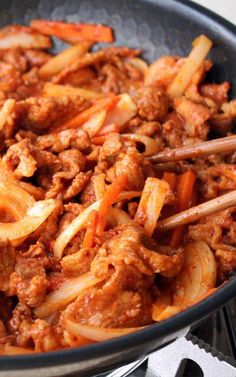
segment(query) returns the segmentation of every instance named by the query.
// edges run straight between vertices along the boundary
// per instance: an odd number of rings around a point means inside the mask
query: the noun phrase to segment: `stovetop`
[[[197,338],[208,344],[213,348],[224,355],[229,357],[236,362],[236,300],[234,300],[219,310],[199,325],[191,330],[191,338]],[[172,377],[205,377],[200,367],[193,361],[186,359],[182,361],[181,367],[177,368],[178,370],[174,371],[169,366],[169,373],[167,364],[166,369],[165,376]],[[124,374],[120,373],[114,376],[145,377],[164,377],[158,370],[158,366],[150,372],[148,368],[148,360],[146,360],[136,369],[133,372]],[[229,374],[236,377],[236,368]],[[211,372],[211,370],[208,370],[208,376],[215,377]],[[222,377],[228,377],[227,369]],[[166,351],[162,350],[162,355]],[[156,354],[157,356],[160,351],[157,351]],[[209,363],[209,369],[211,368]],[[169,352],[167,348],[167,352]]]

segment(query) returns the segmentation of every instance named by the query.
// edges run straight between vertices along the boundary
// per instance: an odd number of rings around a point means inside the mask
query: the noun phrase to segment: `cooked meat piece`
[[[18,303],[13,310],[11,318],[8,323],[10,328],[10,331],[13,333],[18,333],[21,326],[21,324],[23,321],[27,321],[31,320],[31,316],[32,316],[31,310],[27,305],[20,303]]]
[[[25,50],[24,54],[30,67],[40,67],[49,61],[52,57],[53,56],[43,51],[27,49],[28,50]]]
[[[71,199],[77,195],[82,191],[84,190],[86,185],[91,177],[91,172],[84,173],[82,172],[77,173],[75,176],[69,184],[62,178],[60,176],[56,176],[56,173],[54,177],[53,176],[52,184],[46,195],[46,198],[60,198],[64,200],[68,200]]]
[[[230,87],[230,86],[229,82],[226,81],[221,84],[205,84],[201,85],[200,90],[201,95],[203,95],[205,97],[209,98],[214,101],[217,105],[217,106],[221,107],[224,103],[228,101],[228,94]]]
[[[163,120],[168,111],[169,107],[169,100],[167,95],[163,88],[156,85],[146,86],[141,88],[136,94],[134,98],[138,108],[138,113],[141,118],[145,120],[150,121]]]
[[[144,184],[144,173],[142,165],[142,159],[143,161],[142,155],[137,152],[133,151],[129,151],[126,153],[120,153],[118,158],[113,167],[108,170],[106,177],[111,183],[115,178],[121,174],[126,174],[127,178],[127,190],[139,190],[143,188]]]
[[[110,293],[105,290],[107,289],[89,289],[86,293],[79,297],[75,303],[68,306],[65,315],[68,315],[76,321],[94,326],[118,328],[140,326],[146,325],[152,323],[151,308],[153,301],[152,297],[147,291],[130,289],[130,290],[119,291]]]
[[[45,352],[52,351],[54,350],[62,347],[62,337],[58,330],[53,326],[49,324],[45,321],[44,320],[36,319],[31,328],[31,333],[33,341],[35,346],[35,350],[38,352]]]
[[[76,253],[65,256],[61,261],[62,268],[65,275],[72,276],[78,276],[90,270],[90,267],[91,263],[95,256],[97,251],[95,248],[91,249],[85,248],[87,249],[81,249],[76,252]]]
[[[159,135],[161,131],[161,124],[158,122],[154,121],[152,122],[145,122],[135,130],[135,133],[139,135],[149,136],[150,137],[154,137],[155,135]]]
[[[38,137],[36,142],[38,147],[43,150],[48,149],[54,152],[61,152],[69,148],[75,148],[85,153],[90,147],[90,139],[86,131],[79,129],[69,129],[54,134],[44,135]]]
[[[141,228],[136,225],[126,224],[117,229],[118,235],[107,240],[99,250],[92,263],[91,268],[95,275],[101,275],[108,268],[114,265],[114,268],[122,266],[123,267],[132,265],[132,266],[137,268],[141,273],[148,276],[152,276],[156,273],[159,273],[165,276],[174,276],[178,274],[182,266],[183,256],[180,252],[175,255],[170,256],[153,251],[145,247],[142,243],[145,242],[145,237]]]
[[[162,128],[162,137],[167,146],[171,148],[177,148],[183,146],[183,141],[185,137],[186,139],[186,135],[184,127],[184,120],[178,114],[174,112],[169,115],[165,123],[163,123]]]
[[[147,71],[145,80],[145,84],[148,85],[155,83],[162,87],[167,88],[172,82],[179,71],[181,67],[184,63],[185,59],[173,56],[164,56],[159,59],[150,65],[150,66]]]
[[[187,98],[196,103],[202,104],[214,109],[217,107],[217,103],[213,102],[215,101],[209,97],[204,97],[201,92],[200,89],[200,85],[203,81],[205,77],[207,72],[211,69],[213,63],[209,60],[205,60],[194,74],[192,79],[190,83],[186,89],[184,94]]]
[[[20,126],[27,129],[32,130],[37,133],[42,133],[43,131],[53,127],[61,123],[67,119],[72,117],[81,111],[85,110],[89,104],[88,102],[78,97],[68,98],[70,97],[46,97],[41,97],[37,98],[33,96],[32,98],[28,98],[24,101],[19,101],[17,110],[20,118],[19,122]]]
[[[75,177],[75,175],[84,170],[86,162],[86,158],[84,156],[79,150],[75,149],[69,149],[67,150],[59,153],[59,158],[61,162],[62,167],[62,171],[59,172],[54,175],[56,176],[65,179],[71,179]]]
[[[8,148],[7,152],[5,156],[5,160],[9,166],[16,170],[14,170],[14,172],[15,176],[20,179],[24,177],[29,177],[33,176],[33,175],[37,169],[37,163],[35,159],[32,155],[32,150],[29,139],[24,139]]]
[[[211,166],[202,170],[197,170],[197,175],[201,181],[200,189],[204,195],[205,198],[210,199],[214,198],[225,192],[229,190],[236,190],[236,170],[235,165],[225,164],[220,163],[214,166]]]
[[[11,273],[14,271],[15,265],[15,250],[8,240],[0,240],[0,290],[1,292],[5,292],[8,290],[9,286],[9,281]]]
[[[68,200],[76,196],[83,191],[87,183],[91,177],[92,173],[91,172],[83,173],[81,172],[77,174],[73,179],[70,186],[67,188],[63,196],[64,200]]]
[[[57,83],[62,83],[66,80],[67,76],[74,72],[81,70],[83,68],[90,66],[95,66],[100,63],[104,61],[109,61],[110,56],[112,59],[114,56],[129,57],[139,55],[140,50],[136,50],[125,47],[108,47],[110,48],[105,48],[98,51],[92,53],[88,53],[78,58],[74,61],[67,67],[57,75],[54,77],[53,81]]]
[[[108,157],[114,157],[118,155],[122,150],[124,146],[124,142],[123,142],[121,137],[120,134],[116,133],[110,133],[112,134],[108,134],[104,143],[100,151],[99,157],[101,158],[99,159],[105,159]]]
[[[22,82],[20,70],[17,68],[12,64],[1,61],[0,64],[0,90],[7,94],[13,93],[21,83]],[[14,94],[13,96],[10,97],[14,97]]]
[[[184,118],[185,122],[184,129],[185,127],[186,132],[189,137],[197,137],[203,140],[206,140],[208,132],[208,127],[206,121],[211,117],[214,112],[214,109],[210,109],[203,105],[194,103],[184,97],[181,97],[174,100],[174,106],[176,111],[180,116]]]

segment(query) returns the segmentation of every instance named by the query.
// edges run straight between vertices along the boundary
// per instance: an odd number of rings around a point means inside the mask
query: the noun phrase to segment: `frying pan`
[[[236,92],[236,72],[235,67],[236,45],[236,27],[213,13],[188,1],[162,0],[20,0],[0,0],[0,25],[15,23],[27,23],[33,18],[60,19],[73,22],[79,21],[110,24],[114,29],[116,36],[116,44],[144,49],[144,58],[151,61],[163,55],[186,55],[190,49],[192,40],[198,35],[204,33],[214,41],[214,47],[211,57],[214,62],[214,68],[209,79],[217,82],[228,80],[233,84],[232,95]],[[0,357],[0,377],[57,376],[90,376],[98,374],[134,360],[164,346],[179,336],[184,335],[190,327],[202,320],[235,296],[236,288],[236,278],[233,274],[227,283],[211,296],[187,310],[167,320],[136,333],[114,340],[81,348],[64,350],[45,354],[4,357]],[[56,52],[63,46],[57,41],[55,47]]]

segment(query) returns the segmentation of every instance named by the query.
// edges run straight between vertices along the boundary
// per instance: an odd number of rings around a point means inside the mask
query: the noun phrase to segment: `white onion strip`
[[[158,152],[159,148],[157,142],[153,139],[150,137],[142,135],[132,134],[121,134],[121,137],[126,140],[129,140],[142,143],[145,147],[145,151],[143,153],[144,156],[151,156]]]
[[[6,238],[10,240],[14,246],[16,246],[23,242],[23,239],[37,229],[48,217],[52,213],[56,207],[56,202],[52,199],[46,199],[48,200],[39,201],[35,203],[32,207],[28,209],[24,217],[23,217],[18,221],[11,223],[0,223],[0,238]]]
[[[118,96],[118,101],[115,107],[109,111],[108,112],[104,125],[104,126],[108,126],[109,125],[114,124],[121,127],[124,125],[131,119],[135,116],[137,112],[137,108],[134,102],[131,98],[127,93],[125,93]]]
[[[172,97],[178,97],[182,95],[192,79],[193,76],[203,62],[212,46],[212,41],[205,36],[201,34],[193,43],[193,48],[182,68],[180,70],[176,77],[171,85],[168,90],[168,94]]]
[[[79,43],[78,44],[65,49],[57,55],[52,58],[42,66],[39,70],[39,76],[42,78],[48,78],[58,73],[65,68],[71,63],[72,63],[74,59],[83,55],[88,51],[91,46],[91,42],[84,42],[86,41]]]
[[[95,327],[86,325],[82,325],[73,321],[69,319],[65,319],[63,324],[66,330],[72,334],[76,336],[80,335],[88,339],[100,342],[101,341],[106,341],[117,337],[124,336],[142,329],[146,327],[128,328],[107,328]]]
[[[83,98],[89,100],[95,99],[103,97],[103,95],[94,91],[82,88],[69,86],[70,85],[65,85],[53,84],[49,82],[44,85],[43,91],[43,95],[47,97],[52,97],[73,96],[78,96]]]
[[[204,298],[207,294],[211,293],[213,288],[215,287],[217,271],[216,262],[212,251],[204,241],[198,241],[200,242],[191,243],[186,246],[184,251],[185,255],[183,268],[180,273],[176,278],[172,287],[173,296],[171,306],[166,300],[167,306],[163,308],[163,300],[159,303],[158,301],[153,307],[153,320],[160,321],[170,317],[185,309],[191,305]]]
[[[62,231],[56,240],[53,248],[54,256],[60,259],[62,258],[63,252],[65,248],[67,245],[77,233],[78,231],[82,229],[86,222],[89,216],[92,211],[98,211],[101,203],[101,199],[92,204],[78,215],[78,216],[74,218],[70,224]]]
[[[135,217],[135,221],[144,226],[145,231],[147,235],[151,237],[156,226],[157,221],[159,217],[161,210],[164,204],[165,198],[169,188],[167,182],[151,177],[146,179],[145,184],[139,204]]]
[[[85,290],[94,286],[103,281],[107,276],[103,275],[102,277],[96,278],[90,271],[78,277],[72,278],[65,281],[62,284],[58,289],[48,294],[45,301],[33,311],[38,318],[44,318],[48,317],[56,311],[61,309],[74,300],[80,294]]]

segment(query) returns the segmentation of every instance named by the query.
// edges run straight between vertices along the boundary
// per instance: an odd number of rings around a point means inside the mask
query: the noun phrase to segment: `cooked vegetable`
[[[92,137],[99,133],[99,132],[103,125],[107,114],[107,111],[105,110],[101,110],[93,115],[83,124],[82,129],[88,133],[90,137]]]
[[[136,331],[143,329],[145,327],[133,328],[102,328],[85,325],[75,322],[69,319],[65,319],[64,322],[64,326],[71,334],[76,335],[80,335],[86,338],[96,341],[104,341],[112,339],[121,336],[127,335]]]
[[[91,116],[92,116],[103,109],[104,110],[108,110],[112,107],[114,106],[117,101],[117,99],[115,96],[111,96],[103,99],[98,99],[94,105],[80,113],[76,116],[67,122],[54,129],[54,131],[60,131],[64,129],[68,129],[75,128],[82,126],[85,122],[89,120]]]
[[[63,253],[63,252],[68,243],[69,243],[76,234],[80,230],[84,227],[85,227],[89,217],[92,211],[97,211],[99,208],[101,203],[101,199],[92,204],[78,215],[78,216],[73,219],[69,226],[64,229],[59,235],[56,240],[53,248],[54,254],[54,256],[61,260]]]
[[[216,282],[216,264],[214,256],[211,250],[205,242],[201,241],[189,244],[185,248],[185,256],[183,269],[173,283],[172,292],[173,292],[172,299],[172,304],[170,305],[168,300],[164,301],[162,300],[153,307],[153,315],[156,321],[160,321],[185,309],[189,306],[197,302],[201,299],[208,293],[210,294]],[[160,307],[164,308],[165,304],[166,304],[165,310],[157,311]]]
[[[122,134],[122,138],[129,140],[130,140],[141,143],[145,146],[145,151],[142,153],[146,156],[150,156],[157,152],[158,150],[158,145],[155,140],[147,136],[142,135],[130,134]]]
[[[171,97],[178,97],[182,95],[192,79],[194,74],[199,68],[203,62],[210,50],[212,46],[212,41],[205,36],[201,34],[193,43],[193,48],[186,61],[174,80],[170,86],[168,92]]]
[[[102,25],[88,24],[66,23],[60,21],[38,20],[32,20],[30,24],[32,28],[37,30],[43,34],[51,36],[55,36],[61,39],[73,44],[82,41],[105,42],[109,43],[113,42],[113,35],[112,30],[110,27]]]
[[[1,29],[0,30],[0,49],[4,49],[15,48],[19,47],[22,48],[32,48],[36,49],[51,48],[51,42],[49,38],[37,32],[33,29],[29,27],[17,25],[10,25],[12,26],[7,26]]]
[[[145,232],[146,230],[147,235],[151,237],[156,226],[157,221],[160,215],[161,210],[164,204],[165,198],[169,187],[167,183],[156,178],[149,177],[146,180],[137,211],[135,217],[135,221],[144,226]]]
[[[7,99],[4,103],[0,111],[0,130],[2,130],[6,122],[8,117],[12,112],[15,106],[16,101],[13,99]]]
[[[62,283],[58,289],[48,294],[45,301],[33,311],[38,318],[46,318],[58,310],[63,309],[67,304],[76,299],[76,298],[80,294],[85,290],[96,285],[104,280],[108,276],[103,276],[98,278],[94,277],[90,272],[77,277],[66,280]]]
[[[191,203],[193,196],[194,185],[196,178],[195,174],[191,171],[189,170],[181,175],[179,178],[177,186],[178,206],[178,212],[183,211],[187,209],[191,206]],[[184,227],[182,224],[181,226],[177,227],[174,229],[171,237],[170,246],[174,248],[178,247],[183,233]]]
[[[74,87],[72,87],[68,85],[59,85],[50,83],[46,83],[44,86],[43,91],[43,95],[49,97],[73,96],[79,96],[85,99],[90,100],[96,99],[102,97],[102,95],[101,94],[94,91],[82,88]]]
[[[60,53],[54,57],[52,58],[39,69],[39,76],[43,78],[49,78],[56,74],[57,74],[75,59],[75,58],[80,56],[84,54],[88,51],[91,46],[91,43],[85,41],[68,48],[64,50]]]
[[[23,238],[30,235],[34,231],[46,220],[56,207],[56,202],[52,199],[46,199],[48,200],[40,201],[36,202],[32,207],[27,210],[25,216],[19,220],[15,222],[11,223],[0,223],[0,237],[9,239],[13,245],[18,245],[23,242]]]
[[[108,213],[109,209],[112,204],[118,200],[119,196],[119,194],[123,191],[125,187],[127,182],[127,178],[125,174],[122,174],[115,178],[111,185],[109,186],[102,199],[101,202],[99,210],[98,220],[97,235],[101,235],[104,230],[105,225],[106,221],[106,217]]]
[[[91,212],[88,219],[87,226],[83,241],[82,246],[84,248],[92,248],[93,246],[94,241],[94,237],[96,233],[96,228],[98,216],[98,212],[96,211],[92,211],[94,212]]]

